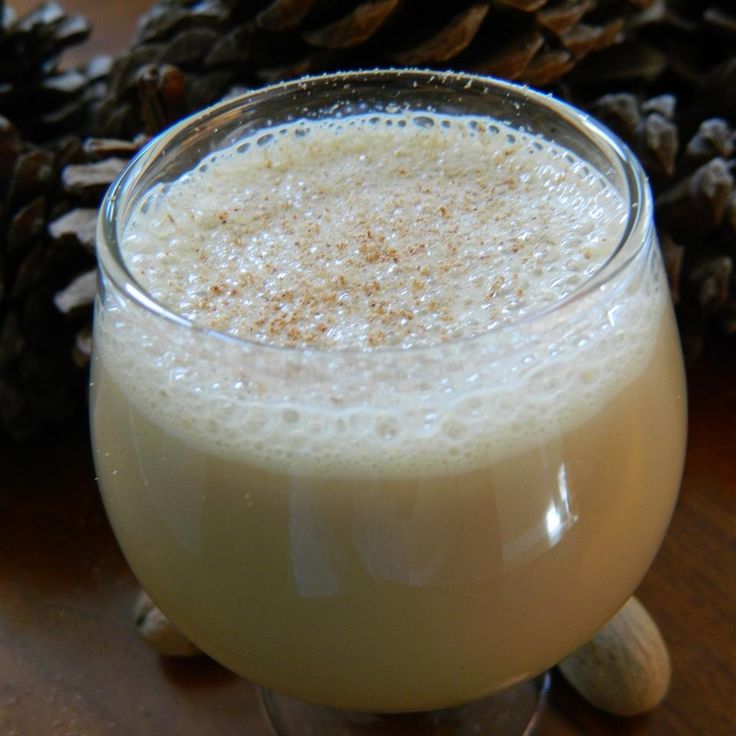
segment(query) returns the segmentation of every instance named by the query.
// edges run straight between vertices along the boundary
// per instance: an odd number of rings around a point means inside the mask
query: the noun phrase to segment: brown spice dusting
[[[169,284],[169,293],[180,291],[190,317],[240,336],[281,345],[373,348],[385,344],[407,346],[449,340],[464,334],[463,321],[472,335],[525,305],[526,293],[501,275],[514,268],[534,278],[555,241],[548,225],[561,210],[551,195],[533,207],[520,206],[520,200],[537,196],[539,177],[522,178],[513,159],[498,162],[498,143],[490,153],[460,143],[458,161],[442,149],[445,134],[402,150],[401,163],[396,161],[395,137],[367,148],[361,136],[334,136],[316,143],[321,132],[312,130],[313,150],[286,143],[255,153],[256,163],[237,156],[237,166],[218,182],[212,176],[229,158],[224,154],[206,171],[206,182],[188,179],[192,190],[174,211],[182,214],[172,236],[190,247],[194,256],[188,264],[178,252],[171,255],[180,279]],[[376,160],[356,167],[351,145]],[[233,195],[245,186],[249,191],[247,207]],[[151,254],[157,265],[168,241],[164,241]],[[322,160],[319,147],[329,143],[329,154]],[[546,163],[542,155],[535,157],[534,166]],[[593,262],[598,255],[595,245],[589,248]],[[186,243],[198,231],[200,242]],[[338,151],[343,149],[350,154],[342,160]],[[420,149],[429,144],[429,157]],[[209,185],[212,193],[201,196]]]

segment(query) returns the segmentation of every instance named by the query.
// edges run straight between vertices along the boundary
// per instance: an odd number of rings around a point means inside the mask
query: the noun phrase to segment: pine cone
[[[45,142],[70,132],[79,133],[90,123],[92,107],[104,91],[101,81],[109,71],[110,61],[101,57],[78,69],[61,69],[58,63],[64,50],[85,40],[92,29],[84,17],[67,15],[58,3],[48,2],[20,18],[0,1],[0,114],[11,120],[22,136],[37,143]]]
[[[622,42],[584,60],[564,81],[577,99],[588,98],[612,91],[633,91],[650,96],[665,92],[677,94],[683,108],[688,107],[699,97],[710,97],[703,94],[703,89],[712,74],[735,54],[736,46],[736,4],[731,0],[709,0],[705,2],[694,2],[690,0],[655,0],[630,19]],[[731,92],[731,99],[736,104],[736,92]],[[721,84],[720,95],[725,92]]]
[[[733,186],[736,173],[736,4],[731,0],[694,3],[684,0],[658,0],[636,18],[625,42],[583,62],[565,81],[567,92],[582,105],[592,90],[620,85],[637,93],[607,94],[589,106],[592,112],[613,127],[630,144],[646,166],[656,198],[656,218],[686,350],[691,357],[698,355],[712,331],[728,335],[736,334],[736,278],[733,259],[736,252],[736,193]]]
[[[68,346],[73,337],[70,326],[53,304],[53,295],[82,268],[89,267],[92,257],[62,245],[53,247],[45,231],[47,219],[58,196],[59,174],[64,163],[74,157],[77,144],[72,138],[55,148],[41,148],[23,141],[18,130],[6,119],[0,117],[0,157],[2,161],[0,195],[2,238],[0,254],[0,432],[19,438],[31,434],[41,425],[54,420],[61,421],[70,416],[82,395],[82,375],[77,375]]]
[[[53,423],[63,422],[83,403],[87,372],[75,359],[76,332],[89,322],[88,316],[72,310],[65,316],[55,302],[55,295],[80,273],[95,267],[91,247],[82,247],[77,239],[60,233],[52,234],[47,227],[79,199],[64,183],[62,173],[68,165],[81,163],[88,158],[78,137],[63,134],[70,129],[81,130],[91,120],[97,85],[96,75],[104,73],[105,63],[95,62],[84,71],[59,71],[59,56],[65,48],[86,38],[90,26],[84,19],[67,16],[59,6],[51,2],[16,20],[12,11],[0,3],[0,119],[0,437],[24,438]],[[95,213],[99,193],[91,203]]]
[[[713,117],[701,121],[694,133],[680,143],[681,131],[674,95],[664,95],[642,101],[630,93],[605,95],[591,106],[591,111],[623,137],[647,166],[656,201],[656,219],[673,297],[677,307],[683,339],[690,355],[699,354],[711,325],[725,334],[736,334],[736,273],[733,266],[736,242],[736,124],[723,117]],[[692,113],[684,111],[686,117]]]
[[[161,0],[142,19],[132,48],[117,60],[112,71],[110,90],[101,112],[101,134],[128,137],[144,127],[152,134],[185,113],[218,100],[232,88],[250,87],[303,74],[341,69],[404,65],[471,70],[537,85],[549,84],[571,70],[581,59],[620,40],[629,20],[653,0],[467,0],[430,6],[417,0],[352,0],[338,3],[333,0],[272,0],[269,4],[228,1]]]
[[[0,187],[3,215],[0,224],[4,238],[0,258],[0,433],[19,439],[36,434],[48,425],[63,422],[83,405],[90,348],[91,307],[96,287],[94,239],[98,205],[104,191],[146,139],[140,138],[132,142],[109,140],[69,138],[54,146],[40,147],[23,141],[15,127],[0,117]]]

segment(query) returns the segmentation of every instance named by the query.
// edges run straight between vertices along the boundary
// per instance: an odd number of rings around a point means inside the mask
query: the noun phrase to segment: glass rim
[[[425,352],[480,341],[540,322],[545,318],[569,308],[610,282],[627,269],[649,245],[648,228],[653,227],[653,206],[647,178],[641,164],[631,149],[605,125],[580,109],[551,95],[520,84],[495,77],[463,72],[408,68],[387,68],[370,70],[354,70],[305,76],[264,86],[221,101],[183,118],[152,138],[125,166],[105,193],[98,214],[96,248],[99,275],[103,274],[118,293],[153,315],[212,339],[253,349],[278,351],[289,354],[360,355]],[[234,335],[195,322],[157,300],[138,282],[127,266],[121,252],[117,226],[122,203],[137,177],[189,132],[234,110],[249,105],[254,106],[276,94],[287,96],[293,91],[307,91],[314,86],[338,83],[389,83],[399,77],[420,83],[455,84],[464,91],[480,88],[492,89],[522,98],[524,102],[546,109],[575,128],[602,153],[609,163],[616,165],[622,173],[626,190],[621,192],[627,206],[626,221],[618,242],[604,262],[575,289],[563,298],[470,335],[406,347],[387,345],[369,349],[354,347],[322,347],[311,345],[285,345]]]

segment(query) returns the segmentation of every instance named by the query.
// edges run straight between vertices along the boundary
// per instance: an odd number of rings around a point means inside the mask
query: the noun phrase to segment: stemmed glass
[[[684,386],[679,344],[653,225],[651,199],[641,167],[627,148],[596,122],[558,100],[506,82],[468,75],[403,70],[332,74],[278,85],[223,102],[168,129],[144,149],[113,184],[103,203],[98,232],[100,287],[96,304],[91,409],[96,465],[107,513],[131,568],[162,610],[196,644],[227,667],[263,686],[264,711],[278,734],[520,734],[533,722],[544,680],[537,677],[593,635],[631,595],[660,546],[675,502],[683,461],[685,429]],[[482,125],[505,124],[569,150],[618,191],[628,206],[622,238],[606,263],[565,299],[475,336],[422,347],[365,351],[282,347],[235,338],[194,324],[153,298],[132,276],[119,247],[127,223],[148,196],[197,166],[214,152],[289,121],[332,119],[373,112],[391,115],[475,116]]]

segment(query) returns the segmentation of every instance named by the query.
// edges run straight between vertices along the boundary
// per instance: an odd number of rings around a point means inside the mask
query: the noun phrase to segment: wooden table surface
[[[138,587],[113,539],[96,490],[86,428],[81,426],[38,448],[0,448],[0,736],[192,736],[237,735],[267,736],[254,686],[203,657],[181,661],[158,658],[137,635],[131,614]],[[659,623],[671,649],[674,671],[670,695],[658,709],[646,716],[629,719],[609,717],[590,708],[556,675],[535,736],[651,735],[656,736],[733,736],[736,732],[736,420],[736,341],[727,348],[715,349],[690,371],[690,436],[682,492],[665,544],[637,593]],[[96,41],[85,53],[119,49],[128,41],[137,14],[148,5],[148,1],[68,0],[66,8],[84,12],[97,23]],[[20,11],[33,3],[22,0],[13,3]]]

